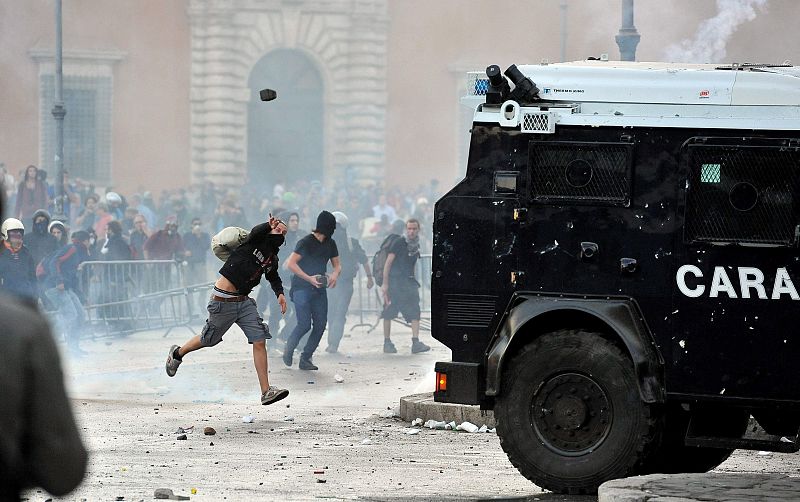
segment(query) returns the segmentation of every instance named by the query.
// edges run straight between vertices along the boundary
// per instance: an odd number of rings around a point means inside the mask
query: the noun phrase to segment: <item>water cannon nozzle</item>
[[[500,67],[496,65],[491,65],[486,68],[486,74],[489,80],[489,89],[487,89],[486,98],[486,104],[500,104],[504,102],[510,92],[510,86],[506,78],[501,73]]]
[[[504,73],[514,84],[515,88],[509,93],[509,98],[520,103],[528,102],[526,103],[534,102],[539,100],[539,90],[535,83],[525,76],[513,63]]]

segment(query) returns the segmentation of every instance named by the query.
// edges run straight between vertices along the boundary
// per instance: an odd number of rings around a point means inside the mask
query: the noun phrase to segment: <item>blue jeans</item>
[[[332,349],[338,350],[339,345],[343,337],[347,314],[354,290],[353,285],[353,279],[348,280],[346,279],[338,282],[335,288],[330,291],[329,303],[328,344]]]
[[[60,290],[56,288],[45,289],[45,295],[56,310],[56,329],[64,334],[67,344],[72,347],[77,347],[81,335],[81,331],[85,318],[85,311],[78,297],[75,292],[69,289]]]
[[[296,313],[297,324],[287,341],[286,349],[291,354],[298,345],[302,337],[310,330],[311,331],[300,358],[310,360],[320,341],[327,322],[328,302],[325,288],[296,288],[291,291]]]

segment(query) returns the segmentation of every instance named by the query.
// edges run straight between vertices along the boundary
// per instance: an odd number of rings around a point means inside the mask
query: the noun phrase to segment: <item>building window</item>
[[[111,180],[111,78],[99,76],[63,76],[63,96],[66,113],[64,121],[64,166],[72,178],[80,178],[99,184],[108,184]],[[42,167],[55,175],[56,126],[52,113],[55,93],[55,80],[52,74],[40,75],[40,107],[42,130],[41,140],[42,158]]]

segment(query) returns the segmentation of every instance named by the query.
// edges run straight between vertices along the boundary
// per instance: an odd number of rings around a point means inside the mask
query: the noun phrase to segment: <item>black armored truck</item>
[[[736,449],[797,452],[800,423],[800,342],[800,210],[800,68],[784,65],[687,65],[590,61],[487,69],[469,76],[469,95],[462,100],[474,110],[466,176],[435,205],[432,275],[432,335],[452,350],[452,361],[436,363],[436,401],[477,405],[494,412],[502,446],[520,472],[543,488],[566,493],[592,493],[605,480],[646,473],[702,472],[718,466]],[[766,432],[755,438],[747,428],[751,415]]]

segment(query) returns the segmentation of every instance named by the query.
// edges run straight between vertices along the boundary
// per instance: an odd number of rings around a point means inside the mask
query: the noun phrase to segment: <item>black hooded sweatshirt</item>
[[[226,278],[235,286],[240,294],[247,295],[259,284],[262,274],[268,280],[277,298],[283,293],[283,285],[278,273],[278,250],[285,240],[283,235],[270,233],[272,229],[268,222],[253,227],[246,241],[233,251],[219,272],[222,276]]]
[[[43,258],[49,255],[59,247],[58,241],[53,235],[48,232],[48,226],[51,220],[49,213],[44,210],[39,210],[34,213],[31,221],[32,225],[31,232],[26,232],[24,236],[24,245],[29,250],[35,265],[41,262]],[[47,219],[38,225],[33,222],[41,215]]]

